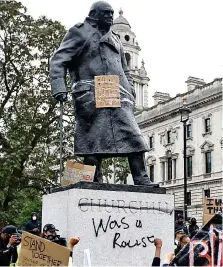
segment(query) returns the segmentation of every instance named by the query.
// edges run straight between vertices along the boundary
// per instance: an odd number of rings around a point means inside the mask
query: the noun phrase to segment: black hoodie
[[[32,212],[31,216],[31,220],[29,220],[25,225],[24,231],[25,229],[25,231],[30,233],[32,234],[39,235],[41,232],[41,225],[40,221],[37,220],[39,219],[33,220],[33,216],[36,215],[37,218],[37,214],[34,212]],[[38,228],[38,232],[33,231],[33,229],[36,229],[34,228]]]

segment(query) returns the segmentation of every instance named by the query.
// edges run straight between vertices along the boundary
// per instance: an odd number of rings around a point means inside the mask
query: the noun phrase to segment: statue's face
[[[103,27],[106,28],[111,27],[113,23],[113,18],[114,12],[112,8],[110,7],[112,6],[108,6],[104,8],[99,10],[97,16],[98,14],[98,22],[99,26],[103,28]]]

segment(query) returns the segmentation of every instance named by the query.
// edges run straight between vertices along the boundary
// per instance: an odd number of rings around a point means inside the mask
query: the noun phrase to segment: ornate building
[[[148,85],[149,79],[147,76],[147,74],[144,61],[142,60],[140,69],[138,63],[139,51],[141,50],[137,41],[136,40],[136,35],[132,32],[131,27],[129,23],[125,17],[123,17],[123,12],[121,9],[119,12],[119,17],[115,19],[112,28],[113,31],[118,34],[122,43],[124,47],[126,59],[129,68],[134,80],[134,84],[136,92],[136,106],[139,108],[148,107]]]
[[[184,198],[183,183],[183,126],[180,120],[180,114],[179,109],[183,104],[183,99],[187,98],[187,104],[191,109],[190,118],[187,124],[187,181],[188,189],[187,194],[188,216],[197,218],[199,224],[202,224],[203,206],[204,197],[222,198],[222,180],[223,176],[222,167],[223,140],[222,133],[222,78],[218,78],[206,85],[202,79],[189,77],[187,81],[188,91],[183,94],[179,94],[172,98],[168,94],[156,93],[154,97],[155,105],[138,115],[137,120],[142,131],[148,143],[150,149],[146,156],[149,175],[154,182],[166,187],[168,193],[175,195],[175,210],[182,210]]]
[[[156,92],[153,97],[154,99],[154,106],[147,108],[143,110],[139,108],[137,120],[143,134],[149,145],[149,151],[146,155],[146,160],[148,168],[148,172],[152,181],[166,187],[167,193],[175,195],[175,210],[183,210],[184,197],[183,184],[183,126],[180,120],[180,113],[179,109],[183,104],[183,99],[187,99],[187,104],[191,109],[190,118],[187,124],[187,179],[188,189],[187,193],[188,217],[196,217],[200,225],[202,223],[203,207],[204,197],[222,198],[222,180],[223,176],[222,167],[223,142],[222,131],[222,79],[218,78],[210,83],[206,84],[203,79],[193,77],[189,77],[186,82],[188,90],[183,94],[178,94],[172,99],[168,93]],[[137,103],[138,107],[148,107],[148,79],[143,61],[141,68],[138,68],[138,58],[140,49],[135,35],[131,30],[130,24],[123,16],[122,10],[120,10],[118,18],[114,20],[113,30],[119,35],[124,47],[127,61],[132,75],[134,79],[137,97]],[[132,178],[129,176],[128,183],[133,183]]]

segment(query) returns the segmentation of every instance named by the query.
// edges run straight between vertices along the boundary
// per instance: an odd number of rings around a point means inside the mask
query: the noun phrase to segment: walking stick
[[[62,159],[62,148],[63,142],[62,144],[63,140],[63,101],[60,101],[60,184],[62,184],[62,168],[63,164]]]

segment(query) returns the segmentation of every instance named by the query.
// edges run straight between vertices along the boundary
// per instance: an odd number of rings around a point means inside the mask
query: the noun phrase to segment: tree
[[[12,204],[20,198],[27,201],[26,193],[35,192],[38,199],[40,193],[57,183],[58,173],[51,166],[58,166],[59,129],[58,124],[59,119],[58,108],[50,93],[49,66],[49,62],[52,54],[59,45],[66,31],[64,27],[58,22],[42,17],[36,20],[26,14],[26,9],[20,2],[12,1],[0,2],[0,73],[1,77],[0,82],[0,189],[0,217],[3,222],[10,222],[14,220],[11,216],[13,213],[15,218],[19,212],[18,205]],[[72,123],[68,122],[64,126],[66,144],[73,144],[72,135],[74,124],[74,116],[68,117],[67,115],[66,120],[72,120]],[[69,104],[65,108],[69,114]],[[68,156],[64,149],[64,159]]]
[[[113,183],[122,183],[126,184],[127,182],[127,178],[130,173],[129,165],[128,162],[127,158],[123,157],[119,157],[115,158],[109,158],[103,161],[103,174],[106,179],[108,184],[111,180],[112,182]]]
[[[66,32],[65,28],[60,22],[51,20],[43,16],[36,20],[26,13],[26,9],[20,2],[12,1],[0,1],[0,120],[0,223],[13,223],[22,225],[33,209],[41,211],[41,196],[49,187],[56,186],[58,182],[59,168],[59,106],[52,98],[50,89],[49,68],[50,59],[53,53],[58,47]],[[75,118],[73,112],[72,101],[68,101],[64,106],[63,137],[63,163],[69,158],[74,158],[73,153]],[[128,174],[128,168],[124,159],[109,159],[104,162],[104,174],[108,177],[112,176],[111,165],[115,167],[116,179],[125,180]]]

